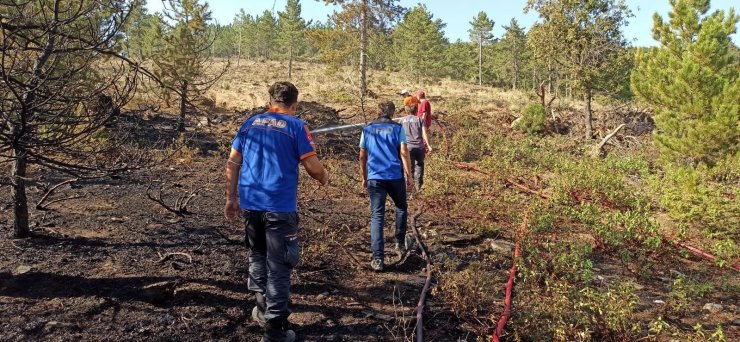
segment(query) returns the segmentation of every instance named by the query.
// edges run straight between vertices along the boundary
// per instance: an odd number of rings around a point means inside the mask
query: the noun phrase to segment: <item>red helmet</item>
[[[417,97],[420,98],[424,98],[425,96],[425,92],[423,90],[419,90],[417,93]]]

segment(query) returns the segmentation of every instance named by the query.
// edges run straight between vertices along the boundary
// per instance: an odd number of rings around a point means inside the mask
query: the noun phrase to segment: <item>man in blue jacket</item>
[[[250,248],[248,289],[256,294],[257,305],[252,312],[253,319],[266,329],[262,342],[293,342],[296,334],[288,328],[290,285],[290,275],[299,260],[297,198],[299,164],[303,165],[309,175],[323,185],[328,183],[328,174],[319,160],[307,126],[304,122],[294,117],[298,101],[298,89],[290,82],[278,82],[269,87],[270,107],[267,113],[255,115],[247,119],[237,132],[226,167],[226,197],[225,216],[230,221],[235,221],[241,211],[245,220],[247,241]]]
[[[393,121],[390,117],[395,111],[395,105],[390,101],[382,101],[379,106],[381,116],[375,121],[365,127],[360,140],[360,165],[363,184],[369,194],[371,206],[371,239],[372,257],[371,266],[373,270],[380,272],[384,267],[384,243],[383,232],[385,213],[385,204],[387,196],[391,197],[396,207],[395,228],[396,251],[401,259],[406,252],[407,208],[407,189],[413,189],[413,178],[410,173],[410,161],[405,132],[401,125]]]

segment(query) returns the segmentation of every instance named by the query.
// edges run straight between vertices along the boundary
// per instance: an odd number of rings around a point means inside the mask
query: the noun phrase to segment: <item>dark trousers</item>
[[[416,189],[418,190],[422,187],[423,183],[424,173],[424,166],[425,152],[423,148],[411,148],[409,151],[411,163],[411,167],[412,175],[414,179]]]
[[[383,259],[384,255],[384,242],[383,231],[385,216],[385,204],[388,194],[393,201],[396,207],[395,220],[395,239],[397,243],[405,244],[405,238],[407,227],[407,197],[404,178],[399,180],[368,180],[368,189],[371,207],[371,246],[373,259]]]
[[[266,303],[265,318],[268,322],[274,319],[286,320],[291,312],[289,308],[290,284],[290,274],[299,261],[299,249],[297,233],[298,225],[298,216],[296,212],[272,212],[244,210],[242,214],[245,219],[246,227],[246,238],[250,249],[248,289],[265,295]]]

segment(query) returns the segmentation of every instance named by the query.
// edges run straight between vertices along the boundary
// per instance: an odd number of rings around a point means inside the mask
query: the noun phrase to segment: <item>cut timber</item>
[[[592,158],[597,158],[604,155],[603,150],[604,145],[612,138],[622,129],[627,125],[625,124],[620,124],[619,126],[606,136],[605,136],[599,144],[593,148],[590,154]]]

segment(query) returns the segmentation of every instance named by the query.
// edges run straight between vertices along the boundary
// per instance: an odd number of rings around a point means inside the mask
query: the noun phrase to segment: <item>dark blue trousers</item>
[[[405,244],[405,238],[407,227],[407,208],[408,210],[406,188],[404,179],[398,180],[368,180],[368,189],[371,207],[371,241],[372,255],[373,259],[383,259],[384,255],[384,243],[383,230],[385,218],[385,204],[387,196],[390,196],[395,205],[395,241],[401,244]]]
[[[297,232],[299,219],[296,212],[272,212],[243,210],[243,215],[246,225],[246,239],[250,248],[248,290],[265,294],[266,302],[265,319],[269,321],[275,319],[287,319],[291,312],[289,308],[290,286],[290,277],[293,269],[299,261],[299,248]]]

